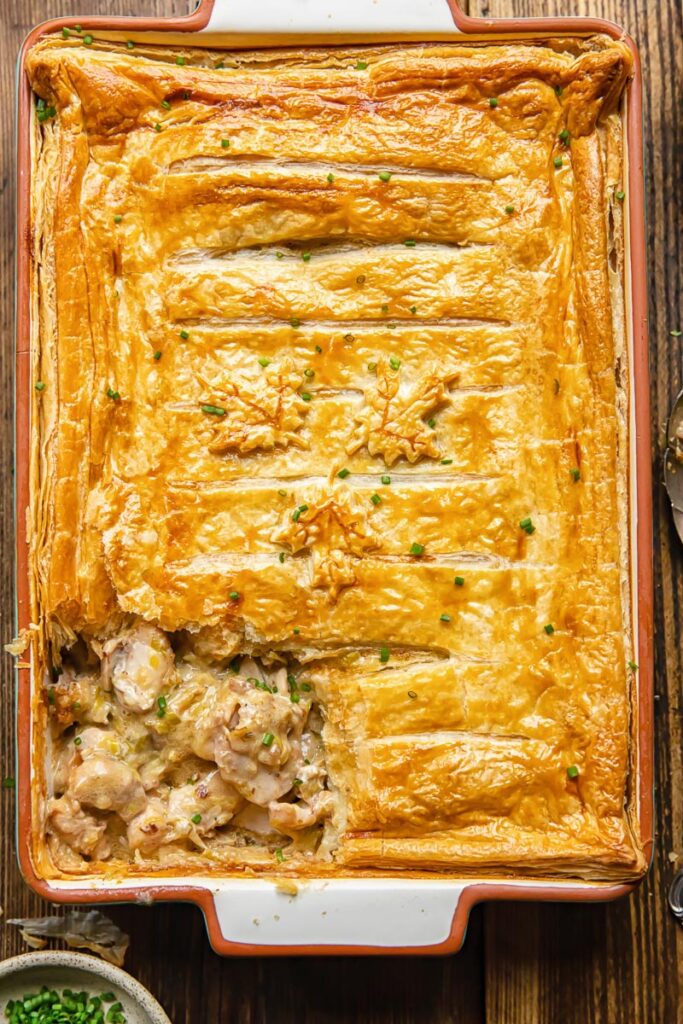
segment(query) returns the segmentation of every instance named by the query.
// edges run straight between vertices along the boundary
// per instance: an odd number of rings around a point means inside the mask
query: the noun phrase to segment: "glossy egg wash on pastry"
[[[496,45],[433,44],[221,52],[119,44],[73,31],[37,43],[26,63],[37,101],[33,143],[33,438],[30,522],[40,790],[34,856],[43,874],[274,871],[314,875],[399,869],[628,879],[643,869],[631,775],[631,708],[634,674],[628,589],[627,366],[624,337],[622,140],[618,104],[631,67],[627,48],[603,38]]]

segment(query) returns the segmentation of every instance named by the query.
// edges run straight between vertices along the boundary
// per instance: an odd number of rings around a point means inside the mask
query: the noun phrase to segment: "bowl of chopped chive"
[[[0,963],[0,1019],[12,1024],[112,1024],[172,1024],[155,998],[137,981],[122,969],[91,955],[66,951],[47,951],[22,954]]]

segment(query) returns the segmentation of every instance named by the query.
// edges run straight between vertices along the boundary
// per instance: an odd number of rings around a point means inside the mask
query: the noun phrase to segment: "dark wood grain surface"
[[[182,906],[112,908],[111,915],[133,936],[126,966],[162,1001],[175,1024],[351,1024],[664,1024],[683,1024],[683,932],[666,909],[666,891],[677,865],[683,868],[683,670],[681,648],[681,618],[683,614],[683,553],[674,533],[660,483],[663,427],[671,402],[682,385],[683,338],[669,333],[683,327],[682,270],[683,158],[683,0],[469,0],[468,13],[492,16],[559,14],[600,15],[622,24],[639,42],[644,66],[651,336],[652,454],[654,466],[656,617],[656,849],[652,871],[636,895],[611,905],[498,904],[474,910],[464,951],[452,958],[221,960],[209,948],[198,909]],[[2,22],[0,74],[1,89],[0,266],[0,546],[0,608],[3,643],[11,637],[13,595],[12,420],[13,214],[14,192],[13,99],[16,52],[23,37],[35,23],[63,14],[183,14],[190,9],[187,0],[0,0]],[[13,793],[0,793],[0,903],[9,917],[45,912],[45,906],[22,883],[15,861]],[[8,656],[1,663],[0,776],[13,775],[13,670]],[[0,959],[26,949],[14,929],[0,923]]]

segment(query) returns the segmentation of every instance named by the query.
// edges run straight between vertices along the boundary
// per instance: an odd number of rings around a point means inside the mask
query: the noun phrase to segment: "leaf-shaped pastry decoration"
[[[369,526],[365,510],[352,505],[348,498],[337,491],[330,493],[321,489],[308,494],[304,503],[289,511],[283,523],[271,536],[273,542],[288,546],[293,554],[307,548],[311,553],[313,565],[313,587],[327,589],[330,600],[336,601],[340,591],[356,582],[355,564],[365,552],[380,547],[379,540]]]
[[[424,416],[448,398],[447,385],[459,376],[456,372],[446,373],[430,372],[423,374],[412,386],[401,388],[400,370],[392,368],[386,360],[377,364],[376,383],[365,391],[366,405],[356,416],[357,425],[346,450],[350,455],[365,445],[372,456],[382,455],[387,466],[391,466],[402,455],[412,464],[424,456],[440,459],[442,453],[437,445],[435,431],[424,422]]]
[[[232,450],[242,454],[258,449],[268,450],[291,445],[301,448],[309,447],[296,433],[302,425],[309,406],[298,393],[302,383],[301,374],[294,369],[291,361],[284,359],[279,364],[268,366],[257,381],[221,381],[217,385],[200,377],[209,397],[201,403],[209,402],[214,409],[224,411],[216,416],[208,448],[211,453],[220,455]]]

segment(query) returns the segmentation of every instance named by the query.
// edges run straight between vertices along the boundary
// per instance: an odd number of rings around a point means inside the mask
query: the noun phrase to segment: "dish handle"
[[[463,15],[457,0],[345,0],[253,0],[249,3],[239,3],[235,0],[203,0],[203,6],[209,7],[209,19],[203,31],[211,34],[228,33],[306,34],[377,33],[406,34],[459,33],[458,21]]]

